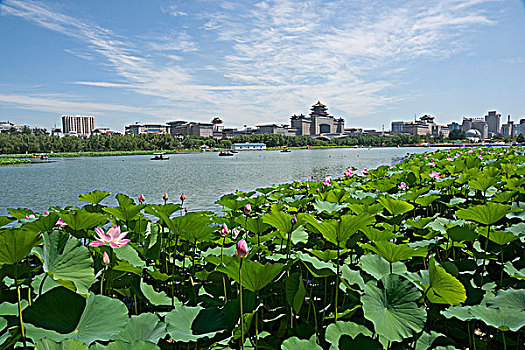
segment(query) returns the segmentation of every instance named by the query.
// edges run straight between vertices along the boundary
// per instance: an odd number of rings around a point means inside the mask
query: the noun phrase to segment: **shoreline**
[[[226,148],[216,148],[208,150],[190,149],[162,150],[132,151],[120,151],[80,152],[66,152],[48,153],[44,152],[21,154],[0,154],[0,160],[9,159],[25,159],[32,158],[39,159],[39,155],[44,154],[51,158],[87,157],[125,156],[144,155],[152,155],[161,152],[167,154],[189,154],[205,152],[218,152],[230,150]],[[332,149],[348,148],[362,149],[381,148],[403,148],[426,147],[435,147],[439,148],[444,147],[453,148],[462,147],[510,147],[518,144],[508,143],[462,143],[434,143],[410,144],[395,146],[390,145],[388,146],[338,146],[334,145],[326,146],[311,146],[289,147],[290,150]],[[281,150],[285,147],[273,147],[262,150],[255,151],[272,151]],[[0,165],[28,164],[31,162],[24,162],[12,163],[2,162]],[[248,151],[254,150],[243,150],[243,152]]]

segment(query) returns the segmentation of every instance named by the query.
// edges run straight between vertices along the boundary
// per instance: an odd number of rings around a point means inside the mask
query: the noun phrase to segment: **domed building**
[[[480,131],[475,129],[469,129],[467,132],[466,130],[465,137],[468,139],[472,141],[478,141],[480,140],[482,136]]]

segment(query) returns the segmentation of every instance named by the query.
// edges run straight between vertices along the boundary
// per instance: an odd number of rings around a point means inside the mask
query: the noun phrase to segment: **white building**
[[[234,150],[265,150],[266,148],[266,144],[262,143],[235,143],[231,145],[231,149]]]
[[[73,116],[69,115],[62,115],[62,130],[64,134],[83,136],[89,136],[95,127],[95,116],[87,116],[77,115]]]

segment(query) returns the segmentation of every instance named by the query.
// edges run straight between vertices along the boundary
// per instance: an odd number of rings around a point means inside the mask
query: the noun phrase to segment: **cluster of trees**
[[[370,134],[365,134],[330,140],[331,141],[315,139],[307,136],[286,136],[274,134],[257,134],[237,136],[231,139],[218,140],[213,138],[199,138],[192,136],[185,137],[182,141],[168,134],[145,134],[135,135],[131,134],[95,135],[86,138],[73,136],[58,137],[49,135],[45,129],[32,129],[25,127],[21,132],[13,131],[0,133],[0,154],[44,153],[55,152],[88,152],[121,151],[166,150],[179,149],[196,149],[203,145],[213,148],[229,148],[232,143],[254,142],[259,143],[264,143],[269,147],[282,147],[327,146],[331,145],[340,146],[396,146],[417,144],[423,142],[441,142],[448,141],[441,135],[437,137],[414,135],[378,136]],[[452,130],[448,140],[460,140],[465,139],[465,131],[457,130]],[[519,135],[517,142],[525,141],[523,135]]]

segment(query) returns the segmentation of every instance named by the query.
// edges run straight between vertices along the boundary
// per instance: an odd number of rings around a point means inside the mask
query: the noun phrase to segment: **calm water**
[[[186,195],[186,203],[191,210],[216,207],[213,203],[223,194],[232,192],[237,189],[246,191],[269,185],[297,180],[323,180],[325,176],[341,176],[344,169],[350,166],[361,169],[365,166],[372,168],[380,165],[395,163],[409,153],[420,153],[434,150],[430,148],[386,148],[366,149],[349,148],[345,149],[295,150],[288,153],[276,151],[252,151],[240,152],[232,157],[220,157],[214,152],[191,154],[171,154],[168,161],[150,161],[151,156],[93,157],[59,158],[49,163],[0,167],[0,177],[3,188],[0,195],[0,215],[5,215],[10,207],[26,207],[38,211],[44,211],[50,205],[79,205],[86,204],[77,200],[78,194],[97,189],[105,190],[113,193],[122,192],[136,198],[142,192],[149,203],[161,203],[163,193],[167,192],[171,200],[177,200],[182,192]],[[105,204],[114,204],[115,200],[111,199]]]

